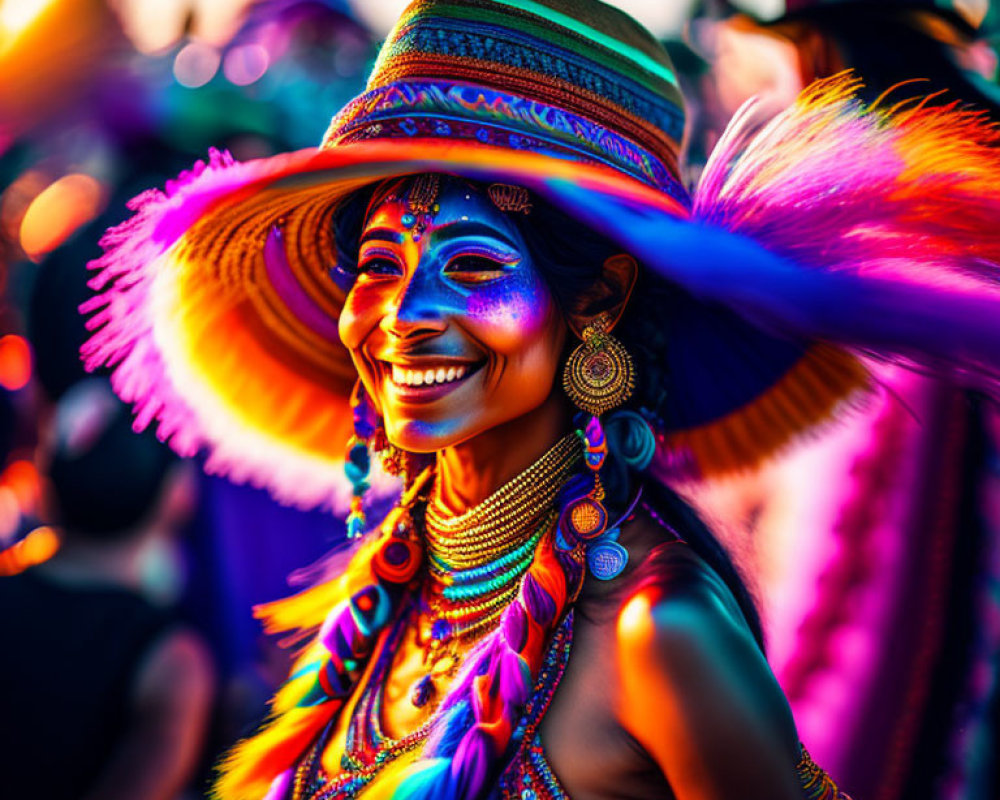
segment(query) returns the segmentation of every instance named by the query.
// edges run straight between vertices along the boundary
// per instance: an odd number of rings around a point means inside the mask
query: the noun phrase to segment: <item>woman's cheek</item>
[[[495,351],[507,354],[516,352],[531,344],[533,339],[549,330],[553,321],[554,303],[546,287],[542,284],[529,278],[516,277],[483,286],[467,298],[466,314],[472,326],[481,329],[483,337]]]
[[[377,293],[356,285],[347,296],[339,318],[339,334],[342,344],[348,349],[353,351],[359,348],[368,336],[377,326],[381,318],[381,303]]]

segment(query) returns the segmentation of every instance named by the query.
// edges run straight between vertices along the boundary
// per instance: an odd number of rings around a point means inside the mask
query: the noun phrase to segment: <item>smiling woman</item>
[[[635,21],[595,0],[419,0],[406,11],[383,48],[366,92],[337,114],[321,148],[241,165],[224,155],[135,202],[136,217],[109,234],[88,310],[96,332],[84,351],[91,366],[114,364],[116,390],[180,452],[208,451],[209,468],[268,487],[289,503],[350,507],[348,535],[363,536],[344,571],[295,596],[258,609],[269,630],[309,639],[262,730],[233,749],[215,789],[224,798],[521,798],[831,799],[843,796],[799,744],[789,708],[768,667],[755,605],[730,557],[667,484],[751,468],[840,411],[869,388],[861,352],[967,375],[992,389],[1000,372],[1000,232],[996,227],[997,133],[971,111],[863,107],[848,77],[814,87],[755,138],[740,115],[721,142],[693,200],[682,187],[678,158],[684,108],[667,54]],[[397,505],[376,527],[364,517],[373,451],[403,483]]]

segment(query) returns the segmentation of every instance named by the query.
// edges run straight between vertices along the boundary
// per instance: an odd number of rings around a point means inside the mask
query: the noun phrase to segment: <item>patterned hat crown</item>
[[[336,115],[324,140],[324,147],[373,138],[449,138],[591,160],[617,168],[680,199],[687,197],[679,180],[678,158],[684,126],[683,101],[668,53],[647,30],[617,9],[595,0],[418,0],[409,6],[384,44],[365,92]]]

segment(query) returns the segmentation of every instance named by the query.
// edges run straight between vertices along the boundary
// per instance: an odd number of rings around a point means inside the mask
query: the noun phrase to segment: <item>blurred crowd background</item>
[[[405,3],[385,0],[0,0],[0,771],[3,798],[202,798],[218,755],[266,713],[266,701],[287,670],[288,652],[261,634],[250,608],[290,592],[289,582],[343,540],[343,522],[329,514],[282,508],[254,487],[232,485],[174,457],[148,432],[138,436],[104,376],[84,373],[77,352],[87,334],[78,307],[88,296],[86,263],[98,255],[101,233],[128,216],[127,199],[173,178],[216,146],[245,160],[317,144],[332,114],[360,90],[382,39]],[[881,397],[843,426],[758,475],[691,491],[754,579],[768,629],[771,662],[791,701],[806,745],[858,800],[1000,798],[997,681],[1000,638],[1000,422],[986,399],[939,382],[880,366]],[[827,0],[630,0],[618,3],[664,40],[679,70],[688,106],[686,152],[691,184],[729,118],[747,97],[761,96],[761,122],[784,107],[811,81],[851,68],[864,80],[869,101],[890,90],[893,103],[929,93],[939,103],[961,102],[1000,119],[997,79],[1000,13],[984,0]]]

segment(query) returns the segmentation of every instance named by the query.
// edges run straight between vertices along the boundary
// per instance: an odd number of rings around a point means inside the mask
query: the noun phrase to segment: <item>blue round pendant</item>
[[[628,562],[628,551],[616,541],[605,540],[596,542],[589,547],[587,554],[588,568],[595,577],[601,580],[611,580],[621,574]]]
[[[428,675],[421,678],[415,686],[411,694],[411,701],[412,705],[418,708],[423,707],[427,703],[434,692],[435,688],[431,677]]]
[[[451,627],[447,620],[439,619],[434,621],[431,630],[430,636],[432,640],[442,641],[448,638],[451,633]]]

